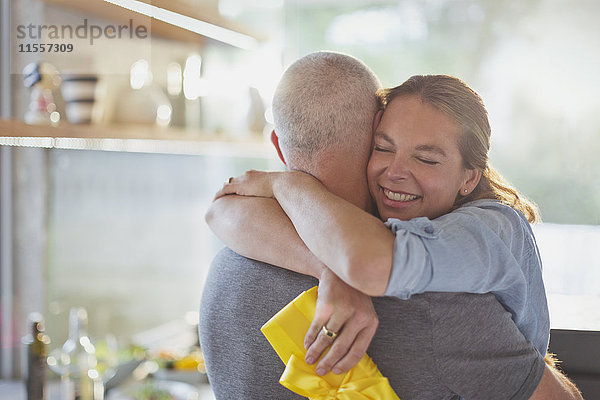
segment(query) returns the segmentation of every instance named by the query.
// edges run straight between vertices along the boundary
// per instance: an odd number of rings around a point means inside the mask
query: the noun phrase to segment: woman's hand
[[[236,178],[230,178],[224,185],[222,189],[217,192],[213,201],[225,195],[235,194],[244,196],[263,197],[273,197],[273,184],[276,179],[283,177],[281,176],[287,172],[271,172],[251,170]]]
[[[378,324],[378,318],[375,312],[371,298],[347,285],[326,267],[320,279],[315,317],[312,322],[305,337],[305,347],[307,351],[305,359],[308,364],[314,364],[319,358],[327,347],[331,346],[330,350],[319,362],[316,369],[317,374],[324,375],[333,369],[334,373],[338,374],[346,372],[359,362],[365,353],[376,331]],[[329,337],[323,327],[332,332],[338,333],[335,337]]]

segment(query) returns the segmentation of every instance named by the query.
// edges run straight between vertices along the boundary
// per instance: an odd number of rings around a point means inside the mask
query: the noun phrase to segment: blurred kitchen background
[[[283,169],[267,139],[272,127],[269,102],[283,69],[304,54],[323,49],[345,52],[362,59],[378,74],[384,86],[395,86],[414,74],[446,73],[460,77],[479,93],[487,105],[493,129],[491,162],[540,207],[544,221],[535,228],[544,264],[553,329],[600,330],[600,161],[600,97],[596,94],[600,84],[600,3],[594,0],[528,0],[506,2],[491,0],[344,0],[158,0],[154,1],[116,0],[3,0],[0,27],[2,44],[0,149],[1,241],[1,369],[3,378],[17,375],[16,353],[29,311],[42,311],[54,349],[66,340],[69,308],[82,305],[89,313],[89,336],[100,342],[110,334],[124,347],[139,333],[177,319],[194,320],[210,261],[222,245],[205,225],[203,216],[214,194],[225,179],[249,169]],[[30,63],[48,63],[42,74],[63,77],[51,89],[54,107],[36,128],[22,122],[32,107],[32,88],[25,87],[23,71]],[[68,114],[69,102],[61,88],[69,74],[98,77],[90,122],[81,124],[76,110]],[[148,30],[148,37],[97,38],[52,37],[52,26],[124,26],[131,22]],[[34,52],[27,44],[56,43],[65,45],[64,52]],[[230,33],[202,31],[198,20],[212,23]],[[155,19],[142,14],[152,3]],[[43,24],[42,38],[31,38]],[[175,25],[157,20],[172,18]]]

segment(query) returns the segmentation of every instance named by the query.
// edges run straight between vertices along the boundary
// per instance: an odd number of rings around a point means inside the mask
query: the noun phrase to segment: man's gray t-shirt
[[[518,330],[509,314],[491,294],[481,295],[458,293],[424,293],[405,300],[389,297],[375,298],[374,303],[380,323],[368,352],[401,399],[481,399],[528,399],[538,385],[545,367],[544,360]],[[262,325],[301,292],[317,284],[315,279],[243,257],[226,248],[215,257],[206,281],[200,312],[200,339],[208,371],[208,375],[217,399],[231,400],[270,399],[276,400],[301,398],[277,383],[285,366],[259,330]]]

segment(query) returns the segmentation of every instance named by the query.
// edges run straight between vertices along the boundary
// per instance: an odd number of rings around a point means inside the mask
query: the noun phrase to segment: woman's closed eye
[[[382,146],[376,145],[374,147],[374,151],[381,152],[392,152],[392,150],[390,148]]]
[[[439,162],[434,160],[421,157],[417,157],[417,160],[423,163],[430,165],[436,165],[441,163]]]

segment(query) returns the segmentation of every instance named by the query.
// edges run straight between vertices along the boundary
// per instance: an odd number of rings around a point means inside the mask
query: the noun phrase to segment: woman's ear
[[[271,141],[275,148],[277,152],[279,157],[284,164],[285,165],[287,166],[287,164],[281,151],[278,140],[278,137],[275,131],[276,130],[272,130],[271,135]]]
[[[482,171],[475,169],[466,169],[466,180],[461,187],[460,191],[460,195],[465,196],[469,195],[476,187],[480,180],[482,175]]]

